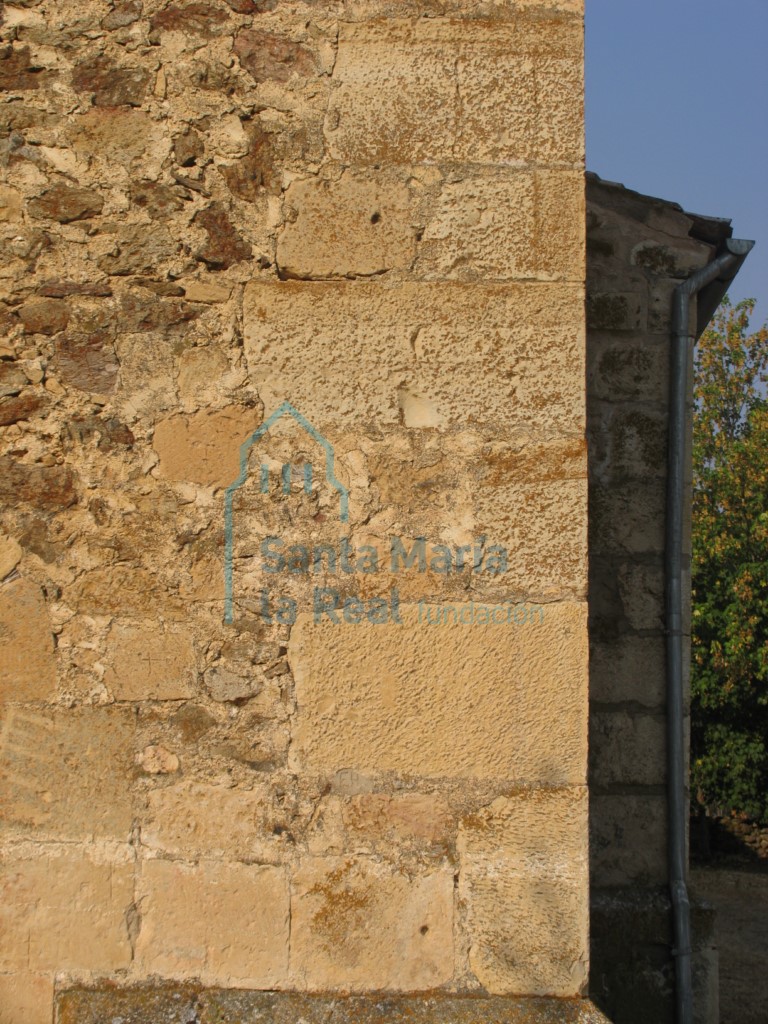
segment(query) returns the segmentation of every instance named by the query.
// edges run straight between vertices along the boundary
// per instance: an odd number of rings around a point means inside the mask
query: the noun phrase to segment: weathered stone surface
[[[242,676],[224,667],[216,666],[205,674],[205,686],[211,698],[216,701],[223,702],[238,702],[247,700],[257,695],[263,687],[262,679],[255,675]]]
[[[27,385],[28,379],[19,362],[8,362],[4,361],[0,363],[0,397],[15,396]]]
[[[9,91],[24,91],[35,90],[46,87],[55,77],[55,72],[40,66],[37,61],[32,58],[29,45],[16,47],[6,46],[0,52],[0,88]]]
[[[13,571],[21,559],[22,555],[22,548],[13,537],[0,533],[0,580],[2,580]]]
[[[180,700],[193,695],[193,687],[196,676],[196,660],[192,638],[189,632],[181,627],[164,630],[151,620],[136,623],[118,622],[113,624],[109,634],[104,660],[106,668],[104,680],[115,700]]]
[[[44,598],[39,588],[24,578],[0,584],[0,701],[21,701],[48,700],[54,696],[56,685],[56,671],[52,631]],[[17,554],[12,554],[6,541],[0,555],[0,578],[12,571],[22,550],[16,544]]]
[[[87,614],[124,616],[139,619],[162,614],[164,619],[175,620],[185,617],[184,607],[176,592],[164,586],[157,573],[152,573],[142,568],[126,565],[117,565],[113,567],[100,567],[82,574],[77,581],[68,591],[67,597],[80,610]]]
[[[292,75],[305,76],[313,75],[317,68],[314,54],[310,48],[281,35],[260,29],[241,29],[235,37],[234,50],[242,66],[258,82],[272,81],[283,82],[288,81]]]
[[[174,256],[179,246],[165,226],[157,226],[148,232],[146,225],[135,225],[125,224],[120,226],[113,252],[99,259],[99,266],[105,273],[117,275],[138,274],[157,271],[158,264]]]
[[[277,261],[282,276],[301,278],[325,278],[351,276],[369,276],[391,270],[403,270],[409,267],[415,256],[414,204],[403,182],[384,175],[369,175],[348,171],[336,182],[310,180],[294,183],[285,193],[287,209],[295,214],[295,219],[290,218],[278,240]]]
[[[42,849],[25,845],[4,850],[0,855],[3,892],[13,892],[14,899],[0,902],[0,969],[24,973],[66,970],[114,971],[129,966],[132,954],[124,917],[133,901],[133,865],[126,852],[116,863],[97,857],[85,850],[65,845],[49,845]]]
[[[382,21],[343,25],[334,75],[341,85],[332,95],[326,129],[333,157],[347,163],[367,164],[459,160],[496,163],[542,158],[576,163],[582,159],[583,147],[579,97],[581,31],[576,21],[561,22],[553,33],[556,15],[545,31],[541,19],[521,19],[513,27],[496,22],[444,21],[429,18],[410,22]],[[540,102],[549,115],[541,122],[535,113]]]
[[[110,335],[105,330],[90,335],[80,334],[65,335],[57,339],[56,346],[57,363],[60,376],[64,383],[71,385],[83,391],[107,394],[113,390],[117,380],[119,366]]]
[[[154,431],[153,446],[160,458],[159,473],[170,480],[193,482],[209,486],[227,487],[239,476],[239,447],[261,423],[261,417],[258,410],[240,406],[234,406],[217,412],[207,411],[189,416],[173,416],[158,423]]]
[[[435,794],[411,793],[399,793],[392,795],[381,793],[363,793],[352,797],[343,807],[343,817],[346,826],[358,834],[377,840],[395,837],[398,842],[420,841],[430,843],[439,843],[445,840],[453,828],[451,811],[445,799]]]
[[[37,508],[48,510],[64,509],[74,504],[77,499],[75,484],[76,479],[72,470],[65,466],[50,466],[20,463],[10,456],[0,456],[0,500],[12,504],[19,501],[25,502]]]
[[[363,859],[347,860],[322,858],[306,860],[293,875],[291,909],[291,967],[296,987],[317,990],[363,991],[373,989],[408,991],[437,988],[449,980],[453,972],[453,874],[450,866],[411,877],[376,861]]]
[[[109,31],[113,31],[135,23],[140,18],[143,6],[141,0],[119,0],[115,4],[112,9],[101,21],[101,26]]]
[[[391,771],[433,776],[583,783],[585,774],[586,728],[586,661],[585,610],[581,604],[547,604],[542,620],[518,626],[419,622],[418,607],[402,608],[403,625],[313,623],[309,614],[300,616],[290,635],[290,655],[298,707],[290,759],[295,770],[330,772],[349,767],[363,772]]]
[[[109,165],[113,164],[129,169],[146,160],[147,156],[161,144],[163,128],[161,124],[154,123],[147,112],[126,107],[109,109],[96,107],[84,114],[78,116],[68,125],[66,134],[75,152],[83,158],[100,160]]]
[[[106,838],[127,841],[131,829],[132,809],[130,786],[134,759],[132,714],[126,710],[91,708],[42,711],[7,706],[3,713],[3,741],[0,753],[6,798],[2,807],[3,829],[24,834],[73,839]]]
[[[181,783],[173,786],[155,789],[149,794],[146,817],[142,819],[142,844],[156,852],[192,858],[252,859],[263,851],[264,840],[271,817],[271,798],[266,787],[249,790],[191,783]]]
[[[52,1018],[54,987],[51,975],[41,974],[18,973],[13,975],[0,975],[0,1024],[17,1024],[22,1021],[26,1024],[49,1024]]]
[[[165,32],[180,32],[208,39],[222,32],[230,20],[227,12],[211,4],[199,2],[184,4],[171,4],[150,17],[150,31],[154,34]]]
[[[267,408],[274,408],[287,397],[321,431],[325,426],[375,422],[384,427],[401,422],[400,390],[405,389],[430,399],[445,426],[495,423],[495,428],[547,436],[583,432],[583,338],[578,290],[567,285],[495,286],[409,283],[390,287],[364,282],[286,282],[276,284],[253,282],[247,286],[244,301],[245,346],[251,375]]]
[[[174,139],[173,150],[176,161],[183,167],[193,166],[205,153],[203,140],[194,129],[187,128]]]
[[[587,978],[587,858],[583,838],[587,820],[587,794],[585,786],[554,790],[523,790],[499,799],[461,823],[457,843],[460,861],[459,891],[468,908],[470,943],[470,965],[484,988],[493,994],[528,993],[542,995],[577,996]]]
[[[0,400],[0,426],[4,426],[28,419],[35,415],[45,407],[45,400],[43,396],[29,389],[17,397]]]
[[[593,709],[590,715],[590,777],[594,785],[607,786],[614,784],[635,785],[663,785],[666,779],[666,727],[662,715],[626,711]]]
[[[664,885],[667,879],[668,846],[667,841],[667,810],[665,797],[660,794],[593,793],[590,798],[590,867],[593,884],[603,887],[623,886],[630,878],[634,884],[648,886]]]
[[[149,81],[149,72],[141,67],[116,67],[110,59],[99,58],[89,63],[79,65],[72,76],[72,84],[75,91],[92,94],[95,105],[105,107],[125,105],[136,107],[141,105],[145,95]]]
[[[69,320],[69,308],[66,303],[58,299],[44,298],[30,300],[19,309],[19,316],[27,333],[40,333],[50,335],[55,334],[65,329]]]
[[[240,261],[250,258],[252,254],[252,248],[235,229],[223,205],[219,203],[214,203],[195,215],[194,222],[204,228],[208,235],[208,242],[198,251],[198,258],[212,269],[225,269]]]
[[[29,202],[28,209],[31,216],[40,219],[52,219],[62,223],[67,223],[85,218],[96,216],[101,213],[104,203],[103,198],[92,189],[57,184]]]
[[[470,994],[421,993],[416,995],[378,994],[363,996],[318,995],[289,992],[266,992],[206,989],[189,982],[184,985],[153,985],[122,988],[107,984],[92,988],[73,987],[61,990],[57,999],[60,1024],[99,1024],[111,1014],[118,1014],[132,1024],[183,1024],[195,1013],[202,1024],[217,1024],[221,1021],[263,1019],[275,1024],[294,1024],[298,1020],[310,1024],[328,1024],[329,1019],[342,1024],[464,1024],[589,1024],[608,1024],[606,1017],[587,999],[551,999],[516,997],[492,997]]]
[[[170,861],[150,860],[143,862],[139,887],[143,900],[142,925],[136,944],[136,957],[142,971],[172,978],[198,978],[205,983],[258,988],[284,986],[287,980],[288,956],[289,889],[286,874],[283,868],[202,860],[195,866]],[[190,907],[196,907],[195,915],[190,915]]]

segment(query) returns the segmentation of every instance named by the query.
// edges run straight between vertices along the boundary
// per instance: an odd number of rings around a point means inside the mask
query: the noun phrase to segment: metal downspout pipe
[[[668,839],[669,882],[672,906],[674,946],[672,951],[676,966],[676,1024],[693,1024],[690,907],[686,882],[687,870],[687,852],[686,843],[688,808],[685,763],[683,671],[683,605],[682,572],[686,455],[686,401],[688,393],[688,364],[697,337],[690,328],[691,301],[703,288],[720,277],[726,278],[738,269],[753,243],[728,239],[728,250],[680,284],[674,291],[671,341],[665,563],[666,664],[667,679]]]

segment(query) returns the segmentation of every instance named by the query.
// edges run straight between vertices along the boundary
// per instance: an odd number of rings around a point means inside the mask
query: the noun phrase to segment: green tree
[[[732,306],[727,297],[699,342],[695,356],[694,481],[693,504],[692,728],[691,743],[692,783],[700,801],[768,822],[768,405],[764,388],[768,377],[768,326],[749,334],[749,321],[754,309],[754,299]]]

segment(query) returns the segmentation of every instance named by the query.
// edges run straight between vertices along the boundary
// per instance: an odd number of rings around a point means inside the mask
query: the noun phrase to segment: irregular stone
[[[63,844],[48,844],[44,847],[12,847],[1,853],[2,889],[14,892],[14,900],[3,900],[0,906],[0,970],[54,972],[62,970],[107,972],[127,968],[131,961],[131,948],[125,923],[125,914],[133,900],[133,862],[126,856],[114,863],[84,849]]]
[[[219,169],[230,191],[239,198],[249,202],[254,202],[263,188],[276,194],[280,189],[282,177],[281,161],[274,134],[266,131],[258,124],[254,124],[249,127],[249,150],[246,156],[231,164],[221,166]]]
[[[334,771],[341,765],[366,773],[389,771],[432,777],[494,778],[582,783],[585,775],[587,677],[585,604],[562,603],[547,605],[541,619],[518,626],[420,622],[417,607],[401,608],[402,624],[313,622],[311,614],[300,614],[290,634],[289,658],[295,682],[297,707],[291,751],[291,766],[298,771]]]
[[[275,988],[286,984],[288,971],[289,903],[288,881],[283,868],[248,864],[201,861],[196,865],[164,860],[143,861],[139,887],[142,904],[142,925],[136,943],[136,961],[141,971],[169,978],[198,978],[205,984],[223,984],[249,988]]]
[[[148,181],[139,183],[131,188],[131,199],[134,204],[141,209],[145,209],[152,219],[166,219],[173,213],[183,208],[185,204],[185,200],[179,188],[155,182]]]
[[[72,839],[110,838],[126,842],[130,833],[132,817],[131,781],[134,769],[134,715],[129,709],[77,708],[42,711],[6,706],[3,713],[4,745],[0,754],[4,783],[5,799],[1,809],[4,830],[16,833]]]
[[[219,411],[205,411],[190,416],[175,415],[159,422],[154,430],[153,446],[160,458],[159,475],[171,480],[192,482],[208,486],[226,487],[236,479],[239,473],[239,447],[260,424],[261,416],[258,410],[240,406],[235,406]]]
[[[229,22],[229,15],[219,7],[202,2],[195,2],[186,4],[171,4],[150,17],[150,38],[159,36],[160,32],[179,32],[196,35],[207,40],[220,34],[225,30]]]
[[[0,223],[19,222],[22,218],[22,213],[24,206],[24,199],[21,193],[15,189],[4,185],[0,185]]]
[[[0,52],[0,89],[11,92],[16,91],[27,91],[47,87],[56,76],[55,72],[40,66],[31,56],[29,46],[21,46],[17,48],[4,46]]]
[[[124,331],[139,332],[161,330],[196,319],[201,313],[187,302],[160,299],[131,291],[123,296],[121,304],[121,323]]]
[[[0,361],[0,397],[5,397],[18,395],[21,390],[27,385],[27,378],[20,364],[15,361]]]
[[[108,394],[114,389],[119,371],[119,365],[109,332],[104,331],[89,335],[80,334],[66,335],[56,341],[56,357],[59,374],[64,382],[83,391],[101,394]]]
[[[48,280],[38,287],[37,294],[48,297],[57,298],[65,298],[72,295],[80,295],[102,297],[110,297],[113,293],[111,287],[107,282],[93,283],[85,283],[63,280]]]
[[[122,275],[157,272],[158,265],[174,256],[179,248],[179,243],[172,238],[167,228],[163,226],[155,226],[150,232],[145,225],[120,225],[114,252],[101,257],[98,262],[99,267],[107,274]]]
[[[491,994],[528,994],[578,997],[587,978],[588,931],[587,792],[585,786],[554,790],[540,789],[519,790],[514,796],[502,797],[460,823],[457,847],[460,862],[459,895],[467,909],[470,965],[481,985]]]
[[[224,667],[217,666],[205,673],[205,685],[212,699],[223,702],[238,702],[246,700],[258,695],[263,687],[263,683],[260,679],[241,676]]]
[[[118,565],[111,567],[99,567],[84,573],[70,589],[67,595],[77,608],[87,614],[124,616],[141,619],[162,614],[165,619],[178,620],[186,615],[185,607],[176,594],[163,586],[156,573],[126,565]]]
[[[244,69],[248,71],[257,83],[269,81],[287,82],[294,73],[300,76],[309,76],[316,73],[317,67],[315,55],[311,49],[278,34],[258,29],[242,29],[236,34],[233,49]]]
[[[48,700],[54,697],[56,686],[56,669],[53,636],[46,605],[39,588],[26,579],[17,579],[0,585],[0,702]],[[15,567],[21,555],[21,549],[17,543],[5,537],[0,552],[0,580],[8,575]]]
[[[279,0],[224,0],[235,13],[244,14],[263,13],[274,10],[277,6]]]
[[[20,396],[0,400],[0,426],[4,426],[28,419],[40,412],[47,405],[44,397],[29,390]]]
[[[193,685],[196,675],[196,659],[191,635],[184,629],[163,629],[152,620],[139,623],[115,622],[111,628],[103,660],[106,667],[104,678],[105,683],[116,700],[178,700],[193,696]]]
[[[240,261],[250,258],[252,254],[252,246],[242,238],[235,229],[224,206],[217,202],[194,215],[193,222],[203,227],[208,234],[208,242],[198,252],[197,257],[213,269],[225,269]]]
[[[99,215],[103,209],[104,201],[98,193],[90,189],[57,184],[29,202],[28,209],[31,216],[40,219],[52,219],[62,223],[67,223],[85,218]]]
[[[199,134],[193,128],[187,128],[175,137],[173,145],[174,156],[178,164],[183,167],[193,166],[204,155],[205,149],[203,141]]]
[[[183,285],[185,297],[191,302],[200,302],[209,304],[224,302],[229,299],[231,292],[231,287],[210,282],[206,280],[185,281]]]
[[[355,859],[306,858],[292,878],[291,923],[291,966],[301,987],[311,990],[364,991],[370,990],[407,991],[436,989],[450,980],[454,969],[453,928],[453,869],[448,865],[431,872],[406,875],[390,865],[359,857]]]
[[[173,774],[179,769],[179,759],[177,755],[160,745],[148,745],[136,758],[137,763],[146,774],[156,775]]]
[[[65,132],[75,152],[85,159],[91,160],[95,158],[130,169],[161,143],[163,127],[152,121],[147,112],[126,107],[109,109],[97,107],[72,119]]]
[[[0,532],[0,581],[4,579],[16,566],[20,560],[22,555],[22,548],[15,539]]]
[[[0,456],[0,500],[13,505],[21,501],[46,510],[59,510],[71,506],[77,499],[75,484],[76,478],[74,473],[68,466],[47,466],[16,462],[11,456]]]
[[[72,76],[72,85],[77,92],[92,93],[95,106],[108,107],[125,105],[136,107],[142,105],[150,78],[148,71],[140,67],[116,67],[112,61],[105,57],[100,57],[87,64],[78,65]]]
[[[30,300],[19,309],[19,316],[27,333],[39,333],[49,335],[55,334],[65,329],[69,321],[69,308],[66,303],[58,299],[44,298]]]
[[[122,2],[117,2],[112,9],[101,21],[101,26],[106,30],[111,31],[128,26],[135,23],[141,16],[143,7],[141,0],[122,0]]]
[[[370,174],[348,171],[336,182],[313,179],[294,183],[284,192],[289,219],[278,238],[277,261],[281,276],[303,278],[369,276],[391,270],[407,270],[410,266],[416,253],[414,205],[408,190],[402,181],[382,173]]]

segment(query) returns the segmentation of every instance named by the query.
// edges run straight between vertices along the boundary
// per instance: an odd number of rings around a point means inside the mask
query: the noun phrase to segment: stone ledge
[[[56,998],[56,1024],[103,1024],[104,1020],[119,1018],[123,1024],[296,1024],[429,1024],[609,1024],[608,1020],[589,1000],[510,997],[459,996],[450,994],[403,996],[378,995],[346,997],[277,992],[207,989],[195,984],[118,987],[107,981],[95,987],[76,987],[60,991]]]

